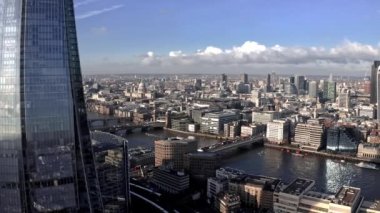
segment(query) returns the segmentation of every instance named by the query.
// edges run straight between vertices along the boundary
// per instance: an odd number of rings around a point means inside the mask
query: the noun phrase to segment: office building
[[[280,118],[280,116],[279,112],[273,111],[265,111],[261,112],[252,112],[252,122],[256,123],[267,124],[267,123]]]
[[[321,81],[322,85],[323,85],[322,94],[322,98],[326,100],[330,100],[331,102],[335,102],[336,98],[336,82],[331,80],[327,81]]]
[[[221,77],[221,81],[223,82],[227,82],[228,80],[227,75],[223,73]]]
[[[349,109],[351,106],[351,96],[350,91],[347,91],[340,93],[337,99],[337,103],[338,107],[343,108]]]
[[[294,76],[290,76],[289,78],[289,82],[290,84],[294,84],[295,82],[295,77]]]
[[[201,118],[202,122],[201,123],[201,127],[200,131],[203,133],[206,133],[218,135],[222,134],[224,131],[224,124],[230,123],[230,122],[239,120],[240,116],[240,115],[235,112],[231,111],[222,111],[224,112],[207,113]]]
[[[298,90],[294,83],[287,83],[286,85],[285,83],[284,89],[284,93],[288,95],[296,95],[298,94]]]
[[[371,86],[370,99],[370,103],[375,104],[378,102],[378,97],[377,93],[378,87],[378,72],[380,65],[380,61],[374,61],[374,62],[371,68]]]
[[[215,204],[216,209],[221,213],[234,213],[239,211],[241,203],[240,202],[240,198],[238,195],[230,193],[222,193],[218,194]]]
[[[295,129],[295,131],[294,144],[298,144],[302,149],[312,150],[313,151],[317,151],[324,147],[325,145],[325,130],[323,126],[319,124],[304,124],[298,123]]]
[[[256,107],[260,107],[261,105],[261,91],[257,90],[252,90],[251,93],[251,100],[255,105]]]
[[[184,169],[184,162],[185,154],[197,151],[197,141],[193,138],[189,137],[189,138],[174,137],[164,140],[155,140],[155,166],[159,166],[163,165],[175,170],[180,170]]]
[[[191,122],[192,121],[188,118],[180,118],[176,119],[172,119],[171,122],[171,129],[181,131],[186,131],[184,132],[188,131],[188,126]]]
[[[299,93],[303,93],[305,90],[305,76],[300,76],[296,75],[295,77],[295,81],[294,83]]]
[[[240,136],[241,126],[241,122],[239,121],[235,121],[225,124],[224,125],[224,137],[229,138],[234,138],[238,136]]]
[[[375,160],[375,159],[379,161],[380,163],[380,144],[368,143],[360,143],[358,146],[358,151],[357,156],[363,158],[371,159]]]
[[[303,195],[313,187],[316,181],[300,178],[295,179],[293,182],[282,189],[277,191],[277,189],[274,194],[273,206],[274,212],[283,212],[294,213],[298,212],[298,209],[300,201]]]
[[[335,127],[330,127],[327,131],[327,150],[330,151],[334,152],[351,153],[356,153],[357,151],[358,145],[360,142],[357,137],[355,132],[355,128],[353,127],[348,127],[340,126],[342,127],[333,126]]]
[[[266,139],[271,143],[282,144],[289,143],[290,137],[290,123],[289,121],[281,120],[275,120],[271,122],[268,122],[267,126]]]
[[[194,86],[195,90],[201,90],[202,88],[202,80],[200,79],[195,79],[194,82]]]
[[[98,176],[101,193],[103,199],[104,211],[107,212],[117,213],[128,212],[130,207],[129,173],[127,140],[121,137],[108,133],[95,131],[91,133],[92,143],[96,168]]]
[[[229,180],[228,188],[229,186],[229,192],[239,195],[242,204],[247,207],[264,210],[271,210],[273,205],[273,198],[274,192],[280,181],[279,179],[264,176],[246,175],[242,175],[240,176]]]
[[[310,98],[316,98],[318,94],[317,92],[318,92],[317,82],[316,81],[312,81],[310,82],[309,83],[309,87],[308,94]]]
[[[266,92],[272,92],[271,80],[271,76],[269,73],[267,76],[266,88]]]
[[[189,175],[181,171],[176,171],[171,169],[164,166],[159,166],[161,167],[155,167],[153,170],[152,183],[154,184],[161,190],[171,194],[178,194],[188,189],[189,187]]]
[[[206,178],[210,177],[215,176],[215,170],[219,168],[220,167],[221,159],[221,155],[220,157],[217,153],[207,152],[196,152],[192,153],[189,153],[185,155],[185,170],[191,175],[189,176],[200,178]]]
[[[245,73],[241,74],[241,75],[240,79],[241,77],[240,81],[245,84],[246,84],[250,83],[248,81],[248,74]]]
[[[364,116],[372,119],[376,118],[376,114],[377,114],[376,112],[377,110],[375,106],[373,105],[366,106],[362,105],[358,107],[358,116]]]
[[[228,191],[228,180],[229,179],[225,178],[209,177],[207,180],[207,197],[208,203],[214,203],[215,201],[215,199],[219,193]]]
[[[0,72],[1,85],[0,90],[1,109],[0,146],[1,163],[0,212],[101,212],[103,207],[91,144],[90,133],[88,128],[79,57],[75,23],[73,0],[52,0],[48,1],[38,0],[32,1],[6,0],[0,2],[0,51],[1,55]]]
[[[241,125],[241,131],[240,136],[243,138],[251,137],[256,134],[257,130],[257,127],[255,125],[251,125],[247,126],[243,125],[242,127]]]

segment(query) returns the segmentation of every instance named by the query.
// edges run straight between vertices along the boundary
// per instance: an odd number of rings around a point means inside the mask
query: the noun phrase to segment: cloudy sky
[[[245,72],[259,74],[269,72],[303,74],[308,75],[333,73],[337,75],[363,75],[370,70],[370,64],[375,60],[380,60],[380,0],[374,0],[249,0],[75,0],[75,6],[82,65],[84,74],[97,73],[237,73]]]

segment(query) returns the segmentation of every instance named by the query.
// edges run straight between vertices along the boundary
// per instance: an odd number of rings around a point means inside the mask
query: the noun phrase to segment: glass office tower
[[[94,162],[83,94],[81,73],[78,53],[73,4],[73,0],[0,0],[0,212],[101,212],[103,208]]]

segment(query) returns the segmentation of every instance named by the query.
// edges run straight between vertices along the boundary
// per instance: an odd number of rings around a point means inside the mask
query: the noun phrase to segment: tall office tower
[[[289,78],[289,82],[290,84],[294,84],[295,82],[295,77],[294,76],[290,76]]]
[[[228,81],[227,76],[227,75],[223,73],[222,76],[222,82],[226,82],[227,84],[227,79]]]
[[[309,84],[309,97],[312,98],[316,98],[317,96],[317,90],[318,92],[317,87],[317,82],[315,81],[311,81]]]
[[[103,207],[91,144],[90,134],[88,128],[77,43],[76,30],[73,5],[73,0],[1,0],[0,6],[0,161],[0,212],[103,212]]]
[[[248,84],[248,74],[244,73],[242,74],[241,75],[241,82],[245,83],[243,84]]]
[[[272,91],[271,82],[271,76],[269,73],[267,76],[266,88],[266,92],[271,92]]]
[[[297,89],[299,93],[304,91],[305,89],[305,78],[304,76],[300,76],[296,75],[295,78],[295,83],[294,83],[297,88]]]
[[[377,103],[377,94],[378,74],[378,70],[380,66],[380,61],[374,61],[374,64],[372,65],[371,74],[371,85],[370,99],[370,103],[375,104]]]

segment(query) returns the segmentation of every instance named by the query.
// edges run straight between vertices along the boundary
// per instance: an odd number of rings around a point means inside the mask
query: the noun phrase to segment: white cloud
[[[180,51],[170,51],[169,53],[169,57],[177,57],[186,56],[181,52],[183,51],[178,50]]]
[[[213,46],[209,46],[202,50],[198,50],[194,53],[184,54],[181,50],[168,52],[169,57],[165,56],[150,56],[155,58],[154,63],[156,66],[158,61],[162,65],[181,65],[179,64],[188,65],[190,64],[197,65],[201,64],[206,65],[251,65],[255,64],[272,65],[291,65],[314,64],[319,66],[338,65],[357,65],[369,63],[376,59],[380,59],[380,47],[363,44],[346,40],[340,44],[332,48],[318,47],[288,47],[277,45],[269,47],[254,41],[247,41],[240,46],[235,46],[229,49],[223,49]]]
[[[105,13],[122,8],[123,7],[125,6],[123,5],[116,5],[106,8],[102,8],[104,9],[90,11],[83,14],[77,15],[76,18],[78,20],[84,19],[99,15]]]

